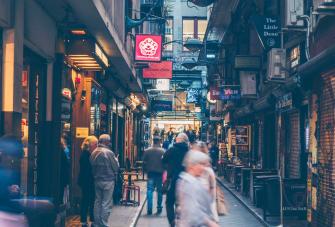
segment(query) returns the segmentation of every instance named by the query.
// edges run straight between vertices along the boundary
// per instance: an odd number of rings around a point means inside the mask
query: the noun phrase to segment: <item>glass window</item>
[[[190,38],[193,38],[198,39],[202,41],[205,35],[206,30],[207,26],[207,19],[205,18],[184,18],[183,21],[183,41],[185,41]],[[185,49],[184,47],[184,51],[187,51],[186,47]]]
[[[198,20],[198,35],[197,33],[198,37],[197,38],[202,41],[204,38],[206,31],[208,21],[205,19],[200,19],[202,20]]]
[[[170,42],[172,42],[173,38],[173,18],[168,18],[166,22],[165,31],[165,43]],[[165,50],[168,51],[172,51],[173,49],[173,43],[168,43],[170,44],[165,45]]]
[[[22,72],[22,83],[21,81],[22,89],[22,109],[21,130],[21,137],[24,149],[24,155],[21,164],[21,192],[24,196],[28,194],[28,146],[29,140],[28,142],[29,123],[28,125],[29,119],[29,78],[28,74],[29,68],[25,65],[24,68]]]

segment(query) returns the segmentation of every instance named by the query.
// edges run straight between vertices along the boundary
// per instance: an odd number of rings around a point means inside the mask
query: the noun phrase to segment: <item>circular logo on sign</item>
[[[152,56],[155,55],[158,48],[158,44],[154,40],[150,38],[147,38],[140,42],[139,47],[142,55],[148,56]]]
[[[274,46],[276,42],[275,39],[271,38],[267,40],[267,45],[271,47]]]

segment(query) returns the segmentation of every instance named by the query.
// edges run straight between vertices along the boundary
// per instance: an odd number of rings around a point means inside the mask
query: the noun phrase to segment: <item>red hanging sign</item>
[[[162,36],[160,35],[140,34],[135,36],[135,61],[139,61],[156,62],[161,61],[162,51]]]
[[[163,61],[159,63],[150,63],[148,68],[144,68],[143,71],[143,78],[156,79],[172,79],[172,61]]]

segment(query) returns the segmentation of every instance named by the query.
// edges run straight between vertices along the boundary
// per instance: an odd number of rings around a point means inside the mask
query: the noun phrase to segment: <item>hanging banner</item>
[[[260,40],[264,48],[264,49],[268,50],[272,48],[280,48],[280,41],[281,43],[280,34],[281,28],[279,19],[275,17],[271,17],[258,15],[254,15],[251,17],[251,21],[254,25],[257,31]]]
[[[135,38],[135,61],[157,62],[161,61],[162,51],[162,37],[161,35],[141,34],[137,34]]]
[[[213,100],[220,100],[220,89],[217,87],[212,86],[210,89],[210,99]]]
[[[163,61],[159,63],[149,63],[149,67],[143,69],[143,78],[152,79],[172,79],[172,61]]]
[[[241,98],[240,86],[238,85],[226,85],[224,86],[223,86],[220,92],[220,99],[223,100],[237,100]]]

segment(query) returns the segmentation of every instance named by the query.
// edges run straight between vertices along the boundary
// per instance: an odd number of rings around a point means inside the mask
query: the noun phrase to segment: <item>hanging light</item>
[[[203,48],[203,42],[198,39],[192,38],[190,38],[186,40],[183,46],[192,52],[196,52]]]
[[[197,65],[198,67],[198,63],[193,59],[185,59],[183,63],[181,65],[186,68],[188,69],[192,69],[196,67]]]

